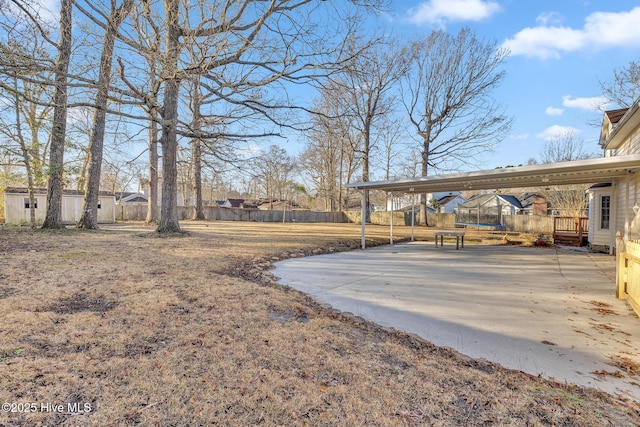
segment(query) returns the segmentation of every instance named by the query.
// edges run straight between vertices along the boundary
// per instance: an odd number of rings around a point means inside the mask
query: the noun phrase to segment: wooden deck
[[[553,238],[555,244],[580,247],[588,244],[588,217],[554,217],[554,225]]]

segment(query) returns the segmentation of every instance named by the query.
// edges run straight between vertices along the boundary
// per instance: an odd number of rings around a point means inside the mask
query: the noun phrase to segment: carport
[[[640,167],[640,155],[627,155],[558,163],[502,168],[498,169],[477,171],[384,181],[351,183],[345,186],[362,191],[362,218],[366,217],[365,196],[365,190],[379,190],[395,194],[419,194],[454,191],[479,190],[489,190],[513,188],[542,187],[581,184],[610,183],[613,187],[617,184],[615,180],[636,172]],[[365,236],[366,230],[365,221],[362,221],[362,227],[361,246],[365,249]],[[390,233],[392,242],[393,230],[391,225]],[[631,221],[626,216],[625,223]]]

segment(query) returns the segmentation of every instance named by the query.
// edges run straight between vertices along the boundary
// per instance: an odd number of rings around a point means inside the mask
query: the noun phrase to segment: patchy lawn
[[[48,232],[11,229],[0,230],[0,402],[9,403],[0,414],[0,426],[67,425],[111,426],[278,425],[538,425],[613,426],[640,425],[639,406],[633,402],[623,402],[601,392],[548,381],[439,348],[416,337],[391,330],[319,306],[303,294],[272,283],[267,269],[272,261],[282,258],[353,249],[360,243],[358,224],[285,224],[210,222],[183,222],[189,236],[160,237],[139,222],[90,232],[74,230]],[[369,244],[388,242],[388,227],[368,226]],[[408,237],[410,228],[394,227],[395,238]],[[432,238],[433,231],[418,229],[418,238]]]

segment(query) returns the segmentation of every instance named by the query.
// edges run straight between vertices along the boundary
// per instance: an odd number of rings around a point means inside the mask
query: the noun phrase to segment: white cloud
[[[564,113],[564,109],[555,107],[553,107],[550,106],[545,109],[545,113],[548,115],[553,116],[558,116],[563,114]]]
[[[543,25],[525,28],[503,43],[503,47],[508,49],[512,55],[522,55],[544,59],[551,58],[559,58],[563,53],[586,49],[600,50],[607,48],[619,47],[640,46],[640,6],[629,11],[616,13],[608,12],[596,12],[586,17],[583,28],[577,29],[557,24],[550,26],[548,17],[538,17],[538,21]]]
[[[569,108],[575,108],[587,110],[591,110],[600,111],[604,109],[611,103],[609,99],[604,96],[599,96],[586,98],[584,97],[573,98],[568,95],[561,98],[563,99],[562,106]]]
[[[510,135],[510,137],[511,139],[520,140],[528,139],[530,135],[527,133],[523,133],[525,134],[514,134]]]
[[[554,125],[547,128],[542,132],[537,134],[536,136],[545,140],[550,141],[563,136],[567,135],[568,133],[572,133],[576,135],[580,133],[579,129],[569,126]]]
[[[409,21],[418,24],[428,23],[441,25],[450,21],[481,21],[500,11],[501,7],[496,1],[476,0],[429,0],[421,3],[417,7],[409,9]]]
[[[60,5],[58,0],[33,0],[24,4],[29,12],[31,14],[46,22],[51,26],[56,27],[60,19]],[[26,19],[23,14],[22,10],[17,7],[11,2],[2,5],[6,7],[10,15],[18,16]]]
[[[552,25],[559,25],[564,21],[564,17],[560,14],[556,12],[545,12],[536,17],[536,22],[543,26]]]

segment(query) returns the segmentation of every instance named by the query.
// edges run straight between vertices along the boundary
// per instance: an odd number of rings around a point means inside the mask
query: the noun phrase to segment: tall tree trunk
[[[425,226],[428,226],[427,205],[427,194],[420,194],[420,215],[419,222]],[[421,176],[427,176],[428,172],[429,148],[429,144],[426,139],[423,145],[422,158],[422,163]]]
[[[170,79],[166,81],[165,85],[162,133],[160,141],[162,146],[162,190],[161,215],[157,231],[161,233],[181,232],[178,220],[177,201],[177,134],[176,136],[178,97],[180,82],[178,79]]]
[[[202,141],[197,137],[192,139],[191,145],[192,147],[192,161],[193,187],[195,199],[195,210],[193,220],[205,220],[203,209],[202,190]],[[200,80],[196,79],[194,83],[191,96],[192,100],[192,109],[193,119],[192,128],[196,134],[200,132],[202,123],[201,108]]]
[[[93,124],[88,153],[89,159],[88,175],[86,181],[83,211],[77,227],[85,229],[98,229],[97,208],[98,210],[100,180],[104,141],[106,113],[114,47],[117,30],[133,5],[133,0],[125,0],[120,7],[111,11],[103,43],[100,64],[100,71]]]
[[[47,197],[47,210],[45,219],[42,226],[43,229],[58,229],[65,228],[63,220],[62,205],[64,157],[64,146],[66,134],[67,110],[67,75],[70,62],[72,43],[72,0],[61,0],[60,23],[60,37],[56,67],[53,122],[49,160],[49,173]]]
[[[366,119],[363,134],[363,147],[362,170],[362,182],[369,182],[370,178],[369,166],[370,144],[370,131],[371,121]],[[368,189],[364,189],[365,217],[365,222],[370,224],[371,220],[371,213],[370,192]]]
[[[158,129],[155,121],[150,119],[149,128],[149,184],[148,205],[147,214],[145,222],[149,223],[158,221],[159,217],[158,196],[158,145]]]
[[[195,200],[195,212],[193,220],[204,220],[205,218],[203,209],[202,188],[202,148],[200,139],[194,138],[192,142],[192,155],[193,177],[193,181]]]
[[[165,11],[168,25],[165,61],[165,75],[170,76],[165,81],[164,100],[162,114],[162,133],[160,141],[162,146],[162,174],[163,178],[161,216],[156,232],[162,233],[181,232],[178,220],[177,199],[177,136],[176,131],[178,115],[178,99],[181,81],[176,75],[177,74],[180,45],[179,39],[181,35],[179,27],[179,0],[165,0]]]

